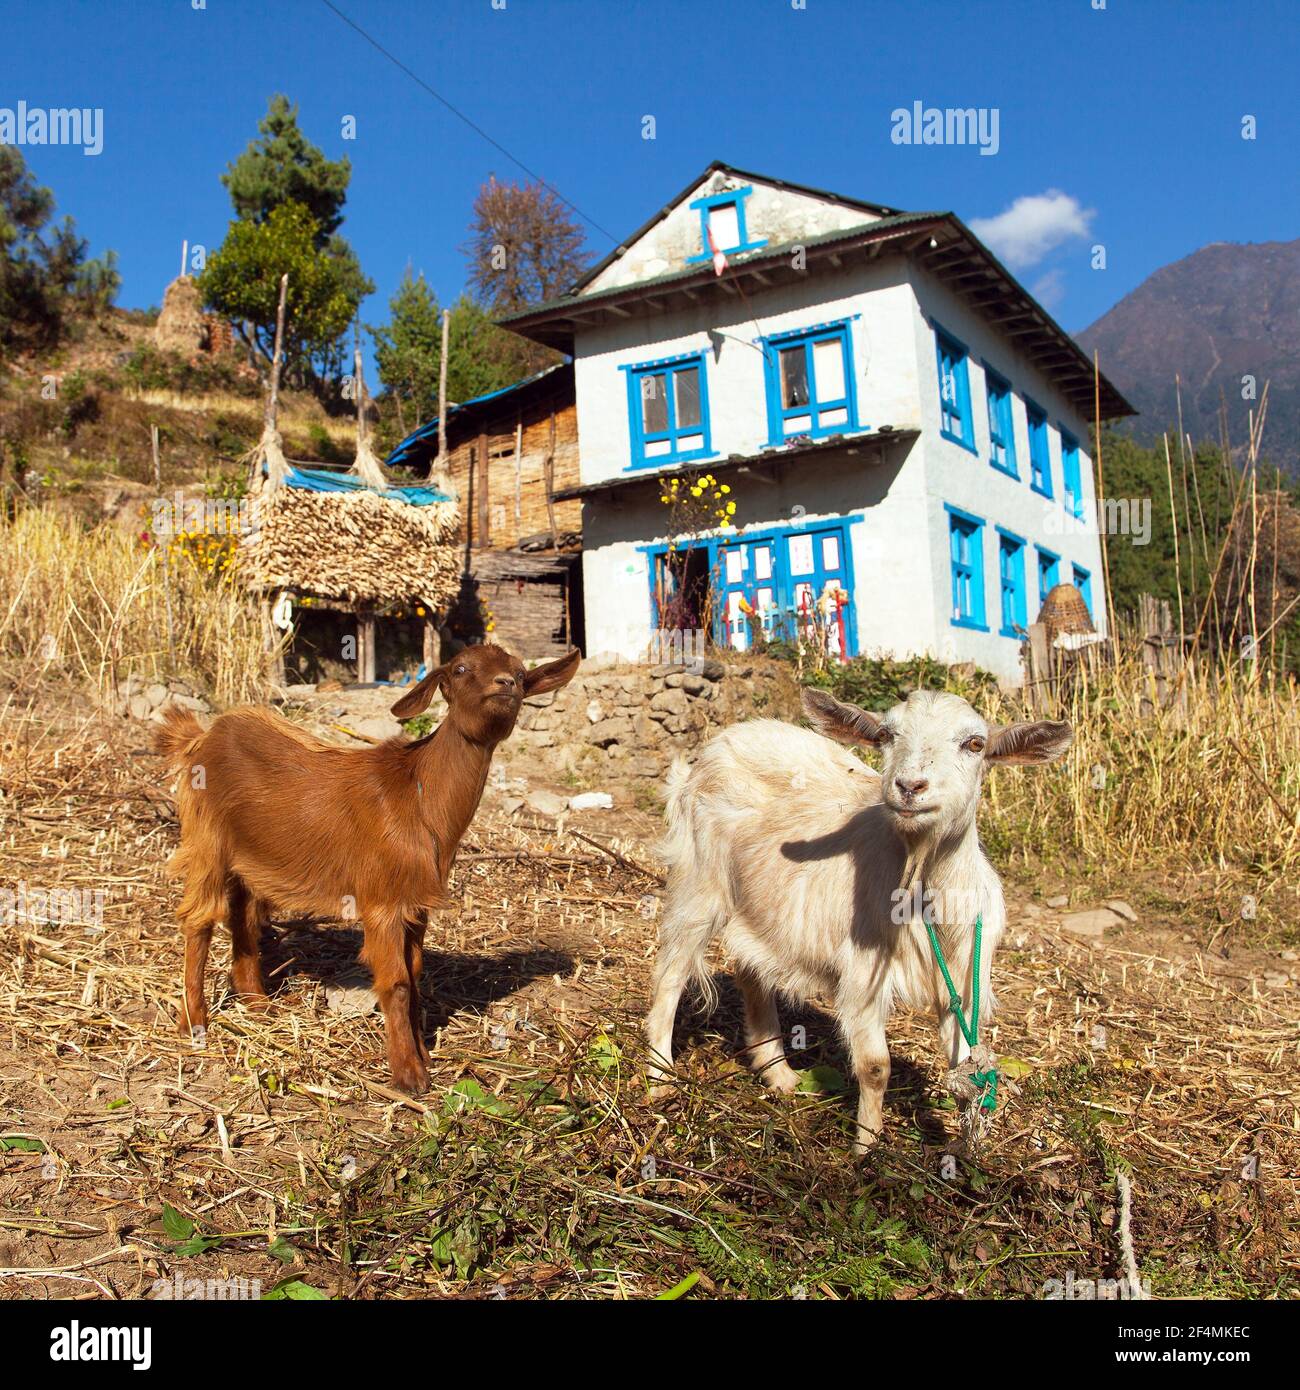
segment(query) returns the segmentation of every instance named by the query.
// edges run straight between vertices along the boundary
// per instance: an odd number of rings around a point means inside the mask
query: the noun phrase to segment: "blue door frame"
[[[820,596],[828,580],[834,579],[850,598],[843,611],[846,657],[857,656],[857,627],[850,529],[857,517],[823,524],[771,528],[708,538],[679,549],[704,549],[707,553],[710,585],[715,597],[712,639],[717,646],[730,646],[736,620],[729,621],[730,595],[743,595],[752,605],[760,589],[773,589],[776,613],[764,616],[763,627],[770,637],[795,637],[799,619],[797,596],[808,585],[814,602]],[[655,581],[658,561],[669,552],[666,543],[639,547],[647,556],[651,623],[653,630],[659,627]],[[760,578],[760,550],[770,555],[770,578]],[[810,548],[812,568],[793,574],[791,564],[807,559]],[[727,551],[739,553],[742,562],[728,566]],[[834,540],[834,547],[827,547],[826,540]]]

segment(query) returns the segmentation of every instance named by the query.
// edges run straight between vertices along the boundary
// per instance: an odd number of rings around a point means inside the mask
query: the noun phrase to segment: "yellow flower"
[[[736,508],[736,504],[733,500],[726,504],[726,513],[729,515],[734,515]]]
[[[724,483],[720,487],[721,492],[725,494],[731,492],[730,486]]]

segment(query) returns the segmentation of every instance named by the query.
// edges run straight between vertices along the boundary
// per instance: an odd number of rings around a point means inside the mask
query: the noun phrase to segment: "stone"
[[[633,732],[632,721],[624,716],[602,720],[591,727],[586,736],[587,741],[603,748],[619,740],[632,738]]]
[[[721,680],[725,677],[727,668],[720,662],[715,659],[709,658],[700,663],[700,674],[710,681],[716,682]]]
[[[169,693],[166,686],[158,683],[152,683],[146,687],[144,694],[153,708],[161,705]]]
[[[634,757],[629,760],[627,767],[629,774],[637,777],[657,779],[661,775],[663,768],[663,763],[661,759],[651,755],[642,754]]]
[[[662,734],[660,727],[651,716],[642,712],[633,717],[633,731],[636,741],[642,744],[653,744],[657,742]]]
[[[1061,926],[1062,930],[1071,934],[1090,939],[1099,940],[1107,929],[1117,925],[1124,919],[1107,908],[1102,908],[1068,914],[1062,919]]]
[[[1045,900],[1045,905],[1050,908],[1062,908],[1068,906],[1069,902],[1068,895],[1056,895]]]
[[[657,679],[664,678],[672,674],[683,672],[687,668],[681,663],[660,664],[651,668],[649,673],[651,677]]]
[[[165,702],[196,713],[206,713],[210,711],[211,707],[206,701],[199,697],[178,692],[170,695],[169,699]]]
[[[555,699],[556,692],[552,691],[539,694],[527,696],[523,702],[525,705],[539,708],[551,705]]]
[[[525,802],[529,809],[538,814],[555,817],[563,813],[567,808],[567,801],[562,797],[544,789],[534,789],[526,795]]]
[[[601,792],[584,792],[569,798],[569,808],[574,811],[593,810],[604,810],[613,809],[614,803],[613,798],[609,793]]]
[[[401,726],[393,719],[386,715],[374,715],[368,717],[352,720],[348,726],[352,731],[372,739],[384,740],[395,737],[401,730]]]
[[[665,687],[670,688],[678,688],[682,687],[684,682],[687,678],[684,673],[673,673],[666,676],[664,680]]]
[[[325,985],[326,1008],[344,1018],[364,1017],[374,1011],[378,1002],[373,988],[360,975],[348,975]]]
[[[588,704],[586,708],[586,716],[589,722],[595,725],[603,721],[606,717],[603,705],[598,699],[592,699]]]
[[[1105,906],[1120,917],[1131,923],[1135,923],[1139,920],[1137,912],[1125,900],[1119,899],[1105,900]]]
[[[132,718],[139,720],[146,720],[152,711],[152,705],[146,696],[141,691],[131,695],[127,702],[127,711]]]
[[[679,715],[685,712],[687,708],[687,696],[679,689],[666,689],[656,694],[651,700],[650,705],[651,711],[661,711],[671,715]]]
[[[686,674],[681,677],[681,688],[685,690],[688,695],[712,697],[712,685],[702,676],[690,674]]]
[[[503,809],[507,815],[512,815],[525,805],[525,801],[523,797],[515,796],[508,796],[503,799],[501,804]]]

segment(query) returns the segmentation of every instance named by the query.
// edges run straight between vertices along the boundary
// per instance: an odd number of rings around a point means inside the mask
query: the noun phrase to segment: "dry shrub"
[[[1153,680],[1135,656],[1124,655],[1117,665],[1082,673],[1061,702],[1060,716],[1071,721],[1076,737],[1069,758],[1060,767],[992,777],[987,788],[989,827],[1007,842],[1026,835],[1041,849],[1049,842],[1114,866],[1164,865],[1246,870],[1280,878],[1295,866],[1300,840],[1300,691],[1293,677],[1277,678],[1235,661],[1199,664],[1187,674],[1183,707],[1158,708]],[[1004,698],[998,717],[1033,717],[1020,708],[1007,709]]]
[[[214,581],[186,560],[172,565],[168,585],[160,552],[110,524],[88,528],[55,510],[23,508],[11,518],[0,516],[0,660],[17,661],[28,674],[84,679],[105,692],[132,671],[147,677],[174,674],[195,680],[223,705],[261,696],[265,670],[260,619],[245,595],[229,581]]]

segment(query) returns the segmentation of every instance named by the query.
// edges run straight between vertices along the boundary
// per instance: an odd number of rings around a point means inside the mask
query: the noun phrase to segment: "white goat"
[[[1000,882],[977,841],[976,814],[984,774],[991,765],[1049,763],[1069,748],[1071,726],[1050,721],[990,727],[963,698],[948,693],[915,691],[881,718],[820,691],[804,689],[804,710],[819,733],[771,720],[742,722],[709,741],[691,770],[678,759],[668,777],[667,892],[647,1031],[657,1095],[671,1072],[673,1023],[683,988],[693,978],[711,1000],[705,957],[710,941],[721,935],[744,999],[746,1052],[767,1085],[788,1093],[799,1080],[785,1058],[775,994],[831,996],[860,1090],[855,1151],[864,1152],[879,1135],[890,1067],[885,1028],[895,1002],[934,1010],[949,1067],[955,1068],[970,1055],[915,903],[933,924],[964,1008],[969,1014],[975,922],[982,918],[981,993],[986,1020],[995,1005],[988,978],[1006,916]],[[878,774],[820,735],[880,750],[883,770]]]

